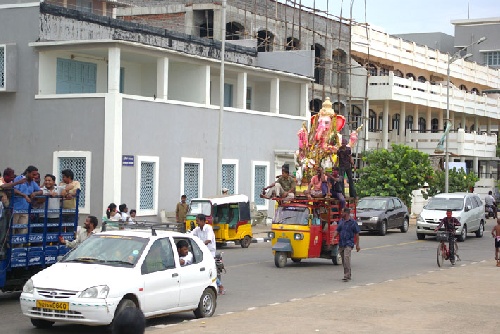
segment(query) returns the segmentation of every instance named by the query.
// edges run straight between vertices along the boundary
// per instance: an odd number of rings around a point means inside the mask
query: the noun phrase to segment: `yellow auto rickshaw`
[[[253,236],[252,231],[249,200],[247,195],[236,195],[222,196],[207,198],[196,198],[191,200],[190,207],[186,217],[186,231],[193,230],[196,226],[196,215],[200,213],[206,215],[206,222],[212,225],[214,232],[217,244],[224,244],[228,241],[233,241],[238,244],[243,248],[248,248],[252,241]]]

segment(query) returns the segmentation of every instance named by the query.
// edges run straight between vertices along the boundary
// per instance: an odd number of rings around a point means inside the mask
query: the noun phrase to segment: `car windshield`
[[[207,201],[191,201],[190,205],[189,214],[192,215],[203,214],[209,216],[211,215],[211,203]]]
[[[306,207],[279,207],[276,211],[274,219],[274,224],[295,225],[308,225],[309,211]]]
[[[62,259],[61,262],[72,262],[97,263],[107,265],[129,267],[135,266],[149,240],[150,239],[130,236],[108,235],[94,235],[81,244]]]
[[[428,210],[442,210],[444,211],[450,209],[454,211],[461,211],[463,208],[463,199],[461,198],[437,198],[435,197],[430,199],[428,203],[424,208]]]
[[[385,199],[365,198],[360,200],[359,199],[358,205],[357,203],[356,209],[364,209],[381,210],[386,210],[387,200]]]

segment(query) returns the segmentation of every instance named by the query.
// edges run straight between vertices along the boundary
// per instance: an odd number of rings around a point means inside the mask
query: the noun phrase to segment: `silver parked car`
[[[431,236],[436,236],[434,230],[440,222],[446,215],[446,211],[450,208],[453,212],[452,216],[459,220],[461,225],[456,228],[455,234],[459,241],[466,241],[467,233],[474,232],[478,238],[483,236],[485,220],[484,219],[484,205],[480,198],[477,194],[469,193],[442,193],[430,198],[428,203],[424,207],[416,222],[416,231],[418,240],[423,240],[426,235]]]

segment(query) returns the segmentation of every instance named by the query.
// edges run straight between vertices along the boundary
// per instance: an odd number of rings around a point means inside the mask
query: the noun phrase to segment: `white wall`
[[[206,66],[202,65],[203,66],[189,63],[183,63],[170,61],[169,67],[168,84],[169,89],[168,94],[168,100],[176,100],[188,102],[203,103],[207,103],[210,101],[205,101],[206,70]],[[185,87],[191,87],[191,89],[185,89]]]
[[[249,86],[252,86],[252,95],[253,93],[252,100],[253,110],[265,112],[270,112],[270,82],[264,82],[258,81],[260,82],[249,82]]]
[[[288,82],[280,80],[279,94],[280,99],[279,104],[279,113],[289,115],[300,116],[301,100],[301,85],[296,83]]]

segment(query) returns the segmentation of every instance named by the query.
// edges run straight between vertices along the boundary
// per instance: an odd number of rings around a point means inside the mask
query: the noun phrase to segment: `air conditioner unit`
[[[15,92],[17,88],[17,84],[16,80],[17,74],[17,51],[16,44],[0,44],[0,93],[5,92]]]

